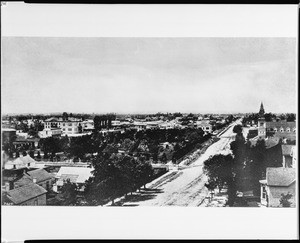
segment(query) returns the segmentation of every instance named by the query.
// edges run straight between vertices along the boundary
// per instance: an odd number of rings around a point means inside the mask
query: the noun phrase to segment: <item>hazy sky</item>
[[[168,112],[224,113],[237,112],[258,112],[261,100],[263,100],[266,112],[296,112],[296,39],[290,38],[72,38],[2,37],[2,95],[2,113],[28,113],[67,112],[104,113],[108,112],[125,113]]]

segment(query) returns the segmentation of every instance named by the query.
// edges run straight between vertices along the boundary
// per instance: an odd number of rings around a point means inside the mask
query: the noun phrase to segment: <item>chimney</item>
[[[33,178],[33,183],[36,183],[37,182],[36,178]]]

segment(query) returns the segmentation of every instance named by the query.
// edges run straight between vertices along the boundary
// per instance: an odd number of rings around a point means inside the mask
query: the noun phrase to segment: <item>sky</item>
[[[266,112],[281,113],[296,112],[296,38],[148,38],[68,37],[2,37],[1,72],[1,106],[2,114],[11,113],[34,113],[65,112],[104,113],[112,112],[119,113],[145,113],[168,112],[219,113],[258,112],[262,100]]]

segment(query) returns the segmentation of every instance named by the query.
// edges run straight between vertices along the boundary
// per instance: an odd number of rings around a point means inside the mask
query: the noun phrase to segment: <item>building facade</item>
[[[51,118],[46,120],[45,121],[45,129],[47,130],[55,128],[56,129],[60,129],[63,134],[76,134],[81,133],[85,124],[84,123],[81,119],[72,119],[70,118],[65,120],[61,119]]]
[[[281,167],[277,168],[267,168],[266,175],[266,180],[260,180],[261,188],[261,204],[270,207],[282,207],[281,200],[283,196],[289,195],[290,193],[291,197],[288,201],[291,203],[290,207],[295,207],[296,197],[296,192],[295,188],[296,184],[296,173],[294,168],[286,168]]]

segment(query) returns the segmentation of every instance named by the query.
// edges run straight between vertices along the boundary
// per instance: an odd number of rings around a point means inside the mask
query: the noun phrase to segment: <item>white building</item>
[[[93,131],[94,129],[94,121],[90,119],[88,120],[86,120],[82,122],[82,127],[84,132],[86,132]]]
[[[61,117],[60,119],[54,118],[50,118],[46,120],[45,121],[45,129],[56,128],[60,128],[63,134],[76,134],[80,132],[79,130],[79,126],[83,127],[81,128],[83,129],[84,124],[82,120],[80,119],[72,119],[70,118],[66,120],[63,120]]]
[[[28,155],[24,156],[21,156],[12,161],[9,161],[4,164],[4,169],[9,169],[7,170],[14,169],[31,168],[37,168],[36,163],[36,161]]]
[[[77,186],[79,191],[84,191],[84,185],[85,183],[92,175],[93,168],[83,167],[61,167],[56,175],[56,181],[54,185],[53,186],[53,190],[55,191],[59,191],[66,181],[69,179],[71,183],[75,183]]]
[[[59,128],[44,128],[43,131],[38,132],[38,136],[41,138],[45,138],[55,136],[61,136],[62,132],[63,131]]]
[[[212,133],[212,126],[209,122],[211,121],[207,120],[200,120],[202,121],[197,121],[196,124],[197,128],[201,128],[205,133]]]

